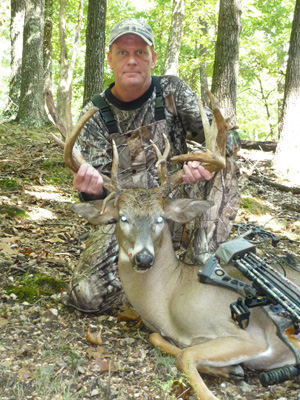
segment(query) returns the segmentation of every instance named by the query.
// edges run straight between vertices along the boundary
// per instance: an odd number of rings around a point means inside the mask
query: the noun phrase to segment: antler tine
[[[94,107],[90,109],[79,119],[79,120],[76,125],[73,129],[70,134],[67,135],[65,144],[64,149],[64,158],[66,166],[70,168],[73,172],[77,173],[79,168],[82,163],[78,160],[73,158],[73,148],[77,138],[81,130],[84,126],[87,121],[98,111],[98,107]]]
[[[211,102],[213,114],[214,117],[213,122],[215,121],[216,125],[217,125],[217,132],[215,144],[216,144],[215,151],[219,153],[221,156],[225,158],[226,154],[226,145],[228,134],[228,125],[221,112],[219,103],[217,98],[214,96],[209,92],[207,92],[207,94]],[[212,151],[211,147],[209,149]],[[204,114],[206,115],[205,111]]]
[[[213,116],[212,125],[210,125],[205,111],[201,101],[198,101],[205,135],[206,150],[204,153],[198,152],[190,153],[172,157],[171,161],[179,162],[192,161],[199,161],[209,172],[217,172],[224,168],[226,164],[226,143],[228,135],[228,128],[225,120],[221,113],[218,101],[209,91],[207,93],[212,105]]]
[[[156,166],[158,175],[161,185],[163,185],[167,184],[169,175],[168,173],[167,164],[167,158],[169,154],[170,150],[170,144],[168,139],[166,135],[164,134],[163,133],[163,137],[165,145],[165,149],[162,155],[156,144],[151,140],[150,141],[150,142],[154,149],[157,157],[157,161],[155,165]]]
[[[117,148],[116,144],[114,140],[112,140],[112,144],[113,156],[111,172],[111,181],[114,187],[115,192],[116,191],[121,189],[118,182],[118,171],[119,157]]]
[[[66,166],[70,168],[73,172],[77,173],[80,166],[81,165],[86,162],[84,159],[74,155],[73,148],[77,138],[81,130],[84,126],[87,121],[99,110],[97,107],[92,107],[80,118],[76,125],[73,129],[70,134],[67,135],[66,141],[64,147],[64,158]],[[119,189],[116,176],[118,168],[118,152],[113,149],[113,154],[116,159],[115,163],[113,160],[113,180],[105,175],[101,174],[102,178],[103,178],[104,186],[108,191],[113,192]]]
[[[161,184],[162,194],[163,197],[167,197],[183,180],[183,170],[176,171],[173,175],[169,175],[167,167],[167,158],[169,154],[171,146],[167,136],[163,134],[165,145],[165,149],[162,155],[156,144],[150,141],[156,153],[158,159],[156,163],[157,170],[159,179]]]

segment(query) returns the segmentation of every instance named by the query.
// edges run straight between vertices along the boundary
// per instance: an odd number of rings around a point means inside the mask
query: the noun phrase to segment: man
[[[151,145],[150,138],[162,152],[164,147],[163,132],[167,135],[171,145],[171,156],[187,152],[186,136],[196,137],[200,142],[204,141],[203,129],[196,95],[182,80],[174,76],[152,77],[151,72],[157,62],[157,55],[154,48],[154,37],[150,26],[136,19],[127,19],[114,26],[110,34],[107,58],[110,68],[114,71],[115,82],[100,95],[96,96],[88,103],[83,112],[95,105],[100,109],[86,124],[77,140],[77,147],[89,164],[82,165],[74,178],[73,185],[79,192],[80,200],[85,201],[105,198],[107,193],[103,186],[103,180],[98,171],[109,176],[111,167],[112,153],[111,145],[112,139],[116,142],[119,154],[119,167],[118,178],[122,187],[151,188],[159,185],[155,167],[156,155]],[[74,273],[70,290],[68,304],[81,310],[93,312],[103,310],[112,302],[110,296],[120,292],[120,284],[116,275],[117,261],[117,246],[113,226],[101,226],[92,235],[89,244],[84,252]],[[232,199],[229,209],[224,203],[225,195],[221,195],[221,209],[226,216],[224,221],[216,216],[220,213],[219,207],[215,208],[213,218],[211,212],[207,214],[204,228],[199,221],[188,226],[183,230],[177,226],[171,226],[174,240],[174,247],[184,251],[186,259],[200,261],[202,253],[214,251],[219,242],[226,240],[231,225],[230,218],[234,219],[237,209],[238,195],[235,183],[234,189],[227,192],[227,198]],[[214,193],[215,186],[212,182],[217,182],[217,190],[226,193],[225,185],[222,190],[218,179],[197,162],[188,162],[184,167],[184,182],[190,184],[201,183],[178,190],[176,196],[183,195],[208,197],[206,191]],[[209,239],[208,224],[209,219],[215,224],[215,228],[211,230]],[[169,165],[170,172],[181,167],[177,165]],[[239,140],[232,135],[228,143],[234,143]],[[218,236],[220,221],[222,234]],[[208,109],[208,114],[211,119],[211,113]],[[230,182],[236,178],[230,177]]]

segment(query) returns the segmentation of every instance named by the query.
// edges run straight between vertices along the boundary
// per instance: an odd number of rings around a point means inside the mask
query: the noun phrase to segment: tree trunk
[[[181,41],[183,32],[184,20],[184,15],[185,9],[184,0],[173,0],[173,8],[171,26],[168,42],[165,61],[165,75],[178,75],[178,62],[180,51]]]
[[[276,134],[277,134],[276,140],[280,139],[279,138],[279,128],[282,118],[283,99],[284,97],[284,87],[285,83],[282,75],[282,78],[278,79],[277,81],[278,107],[277,130]],[[283,44],[277,49],[277,57],[278,61],[277,62],[279,71],[284,71],[284,64],[283,66],[284,61],[278,54],[280,54],[284,53],[284,46]],[[281,62],[278,60],[282,60]]]
[[[57,111],[59,116],[63,122],[65,126],[67,131],[69,131],[71,127],[70,116],[72,110],[67,110],[66,105],[71,102],[71,88],[67,88],[68,70],[68,59],[66,41],[65,39],[66,35],[65,7],[65,0],[60,0],[59,17],[59,30],[60,52],[60,68],[59,83],[57,93]]]
[[[86,33],[86,45],[85,68],[84,93],[83,100],[83,107],[90,100],[92,96],[103,91],[104,79],[105,42],[105,31],[106,9],[107,4],[106,0],[89,0]]]
[[[11,74],[9,91],[10,103],[7,108],[8,113],[13,113],[17,111],[20,98],[21,88],[21,75],[22,63],[23,41],[24,22],[25,14],[25,0],[11,0],[11,23],[10,27],[11,45]]]
[[[45,0],[45,15],[44,20],[45,18],[44,33],[43,51],[44,69],[44,85],[45,83],[44,92],[46,93],[51,90],[52,86],[52,72],[51,74],[52,66],[52,26],[53,4],[53,0]]]
[[[207,95],[208,87],[209,89],[208,82],[208,78],[206,72],[206,67],[207,49],[204,45],[200,44],[199,52],[200,54],[200,64],[199,69],[200,75],[201,97],[201,99],[207,107],[209,104],[209,100]],[[207,23],[205,20],[201,20],[200,23],[201,27],[200,28],[200,33],[202,37],[206,37],[208,32],[207,27]]]
[[[239,46],[241,26],[241,0],[220,0],[220,4],[218,24],[218,32],[216,45],[214,66],[212,84],[212,93],[220,100],[220,104],[223,109],[226,116],[230,117],[235,115],[236,106],[239,50]],[[235,117],[232,118],[231,125],[235,123]]]
[[[300,41],[300,0],[296,0],[296,3],[290,41],[285,84],[282,118],[279,129],[280,137],[275,155],[274,162],[275,168],[289,178],[291,182],[300,185],[300,165],[299,161],[300,149],[300,127],[298,118],[300,107],[300,49],[299,45]]]
[[[42,126],[48,121],[46,116],[45,109],[44,83],[43,76],[43,42],[44,20],[44,0],[26,0],[26,6],[24,32],[23,45],[22,68],[22,75],[21,92],[19,110],[17,120],[22,123],[33,126]]]
[[[72,79],[79,43],[83,12],[83,0],[79,0],[78,23],[76,28],[72,50],[72,56],[69,64],[67,52],[66,39],[65,3],[65,0],[60,0],[59,23],[60,49],[60,78],[57,93],[57,111],[59,117],[65,126],[67,132],[71,131],[73,126],[72,121],[71,105],[72,97]]]

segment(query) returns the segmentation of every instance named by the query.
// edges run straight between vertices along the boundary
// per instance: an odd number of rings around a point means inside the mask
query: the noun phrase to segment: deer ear
[[[104,224],[115,223],[118,218],[118,211],[116,207],[114,207],[113,201],[110,201],[106,204],[104,212],[101,215],[102,202],[100,199],[95,201],[90,201],[90,202],[71,204],[70,210],[83,217],[89,222],[94,225],[99,225]]]
[[[170,219],[177,222],[184,223],[188,222],[195,218],[196,216],[200,215],[210,208],[214,205],[214,201],[209,201],[189,199],[179,198],[181,199],[166,199],[164,207],[164,212],[165,218]]]

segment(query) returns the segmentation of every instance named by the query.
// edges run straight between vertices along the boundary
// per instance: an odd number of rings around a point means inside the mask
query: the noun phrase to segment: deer
[[[206,385],[201,375],[206,374],[227,379],[242,379],[244,374],[241,364],[251,369],[268,370],[295,363],[295,355],[278,337],[274,323],[266,315],[262,307],[253,308],[248,328],[242,330],[230,316],[229,305],[237,299],[237,293],[229,289],[201,283],[198,276],[199,265],[189,265],[178,259],[173,247],[167,220],[186,223],[213,206],[213,202],[186,198],[170,198],[169,194],[182,182],[182,170],[169,177],[167,166],[169,143],[165,139],[165,150],[162,155],[153,143],[157,156],[157,167],[161,186],[153,189],[122,189],[118,183],[118,156],[116,146],[113,142],[114,155],[113,159],[111,177],[103,176],[105,186],[110,193],[106,200],[79,204],[78,213],[94,224],[116,223],[115,232],[119,246],[118,263],[118,271],[122,287],[130,304],[140,316],[144,324],[152,332],[149,337],[149,342],[163,352],[176,358],[176,367],[185,375],[199,400],[218,400]],[[217,99],[209,93],[213,114],[212,126],[208,121],[201,102],[199,104],[206,137],[206,151],[174,156],[171,160],[177,162],[183,162],[189,159],[201,161],[206,168],[215,173],[225,167],[225,150],[228,128]],[[76,173],[81,160],[73,156],[72,149],[80,130],[97,109],[93,108],[83,116],[67,139],[65,146],[65,164]]]

